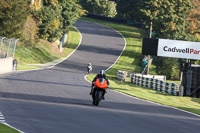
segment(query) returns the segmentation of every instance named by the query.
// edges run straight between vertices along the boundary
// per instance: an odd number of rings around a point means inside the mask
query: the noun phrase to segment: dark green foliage
[[[157,67],[156,71],[158,75],[159,74],[162,75],[166,75],[167,79],[178,80],[179,80],[180,76],[179,78],[180,68],[180,63],[179,59],[175,58],[170,58],[156,57],[158,58],[154,58],[154,63]]]
[[[82,14],[81,15],[82,11],[82,7],[78,4],[77,5],[78,0],[59,0],[59,4],[62,10],[61,11],[62,20],[61,18],[62,25],[63,31],[64,33],[66,29],[67,31],[67,27],[71,25],[78,19],[79,19]]]
[[[114,1],[110,0],[80,0],[80,2],[83,8],[89,12],[90,13],[102,15],[109,17],[115,17],[116,13],[117,15],[116,7],[116,3]]]
[[[132,19],[136,18],[132,15],[132,11],[136,8],[136,4],[140,1],[142,0],[115,0],[117,3],[117,8],[116,6],[117,12],[117,16],[115,17],[122,19]]]
[[[54,7],[55,6],[49,5],[45,6],[43,6],[43,9],[42,7],[41,13],[43,17],[42,16],[42,21],[40,21],[39,26],[39,30],[40,36],[43,40],[44,39],[48,40],[52,42],[57,40],[57,39],[61,37],[61,30],[59,26],[60,26],[60,22],[59,19],[61,16],[60,17],[61,11],[60,9],[59,11],[59,7],[58,5]]]
[[[29,0],[1,0],[0,3],[0,36],[5,36],[8,38],[19,38],[21,39],[23,35],[24,26],[26,21],[26,19],[28,15],[29,10],[29,6],[28,4]]]

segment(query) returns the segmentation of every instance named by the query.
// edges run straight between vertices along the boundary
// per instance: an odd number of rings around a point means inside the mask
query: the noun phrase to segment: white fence
[[[162,80],[166,80],[166,77],[161,75],[143,75],[135,73],[132,73],[125,71],[118,70],[117,75],[117,79],[123,81],[125,81],[125,79],[128,75],[129,76],[132,83],[137,85],[149,88],[163,92],[165,92],[176,96],[179,95],[180,90],[179,89],[179,85],[174,83],[169,83]]]

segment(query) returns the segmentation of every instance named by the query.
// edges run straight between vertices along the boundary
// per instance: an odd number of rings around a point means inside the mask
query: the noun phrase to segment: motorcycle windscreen
[[[98,88],[105,89],[108,87],[107,82],[104,78],[99,78],[95,81],[94,86]]]

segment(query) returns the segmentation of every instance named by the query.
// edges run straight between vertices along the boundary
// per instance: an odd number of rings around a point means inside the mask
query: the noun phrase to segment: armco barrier
[[[126,75],[126,71],[124,71],[118,70],[117,75],[117,79],[121,81],[125,81]]]
[[[11,72],[12,72],[13,68],[13,57],[8,57],[10,58],[0,58],[0,74]]]
[[[125,71],[118,70],[117,75],[117,79],[122,81],[126,81],[125,80],[126,77],[130,77],[131,82],[136,85],[145,87],[156,90],[163,92],[165,92],[176,96],[179,95],[180,89],[179,91],[179,86],[178,84],[165,82],[164,80],[166,80],[166,77],[161,75],[144,75],[136,73],[133,73]]]
[[[130,77],[131,79],[131,75],[135,74],[134,73],[127,71],[118,70],[117,75],[117,79],[121,81],[125,81],[125,79],[126,77]]]
[[[165,92],[176,96],[179,95],[179,85],[174,83],[170,83],[160,80],[154,78],[150,78],[141,76],[136,75],[138,74],[133,74],[131,78],[131,82],[134,84],[145,87],[149,88],[163,92]]]

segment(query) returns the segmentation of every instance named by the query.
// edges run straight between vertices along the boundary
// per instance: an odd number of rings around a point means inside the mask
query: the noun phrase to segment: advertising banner
[[[200,60],[200,42],[181,41],[177,40],[171,40],[163,39],[159,39],[158,42],[158,47],[157,56],[171,57],[178,58],[193,59]]]

